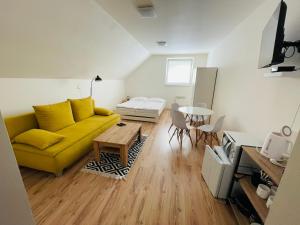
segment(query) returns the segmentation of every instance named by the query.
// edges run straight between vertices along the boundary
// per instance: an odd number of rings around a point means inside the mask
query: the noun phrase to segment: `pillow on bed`
[[[145,101],[149,99],[146,97],[134,97],[129,100],[138,101]]]
[[[161,98],[150,98],[147,100],[157,102],[163,102],[161,103],[165,102],[165,100]]]

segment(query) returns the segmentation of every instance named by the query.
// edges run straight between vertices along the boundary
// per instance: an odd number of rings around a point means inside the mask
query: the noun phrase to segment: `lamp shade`
[[[102,79],[98,74],[96,77],[91,80],[90,92],[90,96],[92,96],[92,92],[93,94],[92,90],[93,92],[93,81],[98,82],[98,81],[102,81]]]
[[[102,81],[102,79],[98,74],[95,79],[95,81]]]

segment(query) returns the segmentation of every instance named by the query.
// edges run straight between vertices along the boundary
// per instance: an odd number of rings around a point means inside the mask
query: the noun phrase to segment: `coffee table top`
[[[113,144],[124,145],[128,144],[141,128],[142,124],[140,123],[135,123],[129,122],[131,123],[125,122],[126,126],[119,126],[115,125],[99,135],[99,136],[94,139],[94,141],[101,143],[109,143]]]

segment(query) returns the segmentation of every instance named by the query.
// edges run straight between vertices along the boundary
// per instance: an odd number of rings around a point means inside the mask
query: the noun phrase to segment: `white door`
[[[197,68],[196,77],[194,90],[194,94],[193,103],[195,105],[198,103],[206,103],[208,108],[212,108],[213,99],[214,95],[216,78],[217,78],[217,68],[203,67],[199,67]]]

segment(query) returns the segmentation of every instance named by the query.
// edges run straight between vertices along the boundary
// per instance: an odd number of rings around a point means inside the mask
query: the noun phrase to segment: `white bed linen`
[[[122,115],[140,116],[143,117],[158,117],[162,112],[165,107],[166,101],[162,99],[156,98],[134,98],[128,101],[117,105],[116,109],[118,110],[116,111]]]

